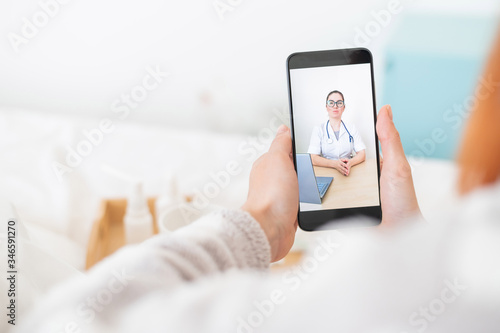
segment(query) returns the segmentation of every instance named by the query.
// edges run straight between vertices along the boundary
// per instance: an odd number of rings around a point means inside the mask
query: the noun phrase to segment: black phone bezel
[[[373,58],[371,52],[365,48],[353,48],[351,49],[344,49],[302,52],[292,53],[287,59],[287,76],[290,118],[293,152],[294,167],[297,168],[296,159],[295,138],[290,70],[294,69],[309,68],[370,63],[374,120],[374,130],[377,117],[376,107],[374,75],[373,66]],[[300,228],[306,231],[314,231],[328,224],[329,228],[333,229],[346,226],[344,218],[356,216],[370,217],[372,219],[364,219],[367,226],[373,226],[381,223],[382,216],[381,205],[376,206],[371,206],[324,210],[300,212],[300,207],[298,213],[298,223]],[[379,199],[380,204],[380,158],[378,137],[375,129],[375,135]],[[344,222],[341,224],[336,224],[336,222]],[[359,226],[359,222],[354,225]]]

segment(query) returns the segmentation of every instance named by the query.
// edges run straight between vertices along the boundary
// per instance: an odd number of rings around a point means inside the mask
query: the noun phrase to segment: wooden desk
[[[345,176],[333,168],[320,167],[314,166],[314,171],[316,176],[334,177],[333,181],[322,200],[322,204],[318,204],[300,203],[301,211],[328,209],[347,208],[379,205],[378,184],[376,158],[371,158],[351,168],[349,176]]]

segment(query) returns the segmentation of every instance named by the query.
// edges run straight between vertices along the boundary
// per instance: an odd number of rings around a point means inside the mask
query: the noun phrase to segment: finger
[[[404,152],[400,137],[398,132],[394,125],[392,111],[390,105],[386,105],[381,108],[378,115],[376,127],[379,140],[381,144],[382,152],[385,158],[401,157],[405,158]]]
[[[269,152],[278,153],[285,153],[288,155],[292,154],[292,143],[290,133],[290,131],[287,126],[283,125],[281,125],[278,129],[275,137],[270,147]]]

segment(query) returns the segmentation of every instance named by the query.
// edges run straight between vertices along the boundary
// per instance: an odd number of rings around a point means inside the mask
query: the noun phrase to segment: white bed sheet
[[[72,173],[64,175],[62,183],[58,180],[52,168],[52,161],[65,162],[66,144],[75,147],[84,137],[81,130],[88,130],[98,126],[99,119],[70,118],[25,111],[5,109],[0,111],[0,201],[14,204],[22,220],[30,229],[37,245],[78,269],[83,269],[85,250],[92,224],[96,216],[100,201],[105,198],[125,197],[130,189],[129,185],[102,172],[101,165],[106,163],[143,179],[147,196],[155,196],[162,192],[164,177],[169,171],[177,170],[181,193],[192,193],[195,188],[202,190],[204,185],[212,181],[209,173],[223,171],[229,161],[236,160],[242,167],[241,174],[231,177],[230,183],[215,198],[211,199],[211,203],[228,207],[239,207],[245,200],[248,187],[248,176],[250,168],[256,156],[238,152],[239,145],[250,147],[250,138],[245,135],[223,134],[115,122],[115,132],[104,136],[102,144],[96,147]],[[451,161],[425,160],[411,162],[418,198],[424,216],[430,216],[434,213],[451,206],[457,197],[454,185],[457,169]],[[259,155],[268,149],[269,139],[255,151]],[[302,236],[300,231],[298,237],[299,243]]]
[[[102,172],[101,165],[107,164],[144,180],[145,194],[151,197],[161,194],[166,174],[175,170],[178,176],[180,192],[188,195],[197,189],[202,192],[205,185],[213,181],[210,174],[219,172],[225,169],[229,161],[236,160],[241,166],[241,173],[231,177],[228,185],[221,189],[220,194],[210,199],[210,203],[239,208],[246,198],[249,170],[255,158],[248,153],[240,154],[237,147],[246,144],[248,137],[244,135],[220,134],[199,131],[120,123],[116,123],[115,131],[104,136],[103,142],[92,151],[74,171],[63,176],[63,181],[59,181],[52,167],[53,160],[64,164],[68,145],[74,148],[84,138],[82,131],[97,127],[99,120],[64,117],[17,110],[1,110],[0,118],[0,201],[14,204],[21,218],[25,223],[67,238],[82,248],[86,247],[92,223],[96,217],[101,200],[107,198],[126,197],[131,188],[129,184]],[[259,154],[268,148],[266,144],[255,152]]]

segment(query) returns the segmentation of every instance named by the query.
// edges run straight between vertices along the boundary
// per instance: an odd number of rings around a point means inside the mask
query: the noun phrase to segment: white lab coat
[[[308,153],[318,155],[328,159],[337,160],[341,158],[349,158],[351,151],[351,145],[349,141],[349,135],[345,127],[350,133],[354,140],[354,149],[356,153],[367,148],[366,147],[355,125],[344,121],[345,126],[341,124],[338,141],[335,135],[331,123],[329,125],[328,133],[327,132],[326,126],[327,122],[322,123],[321,126],[317,126],[313,129],[308,150]],[[330,137],[333,141],[332,143],[328,143],[328,134]]]

